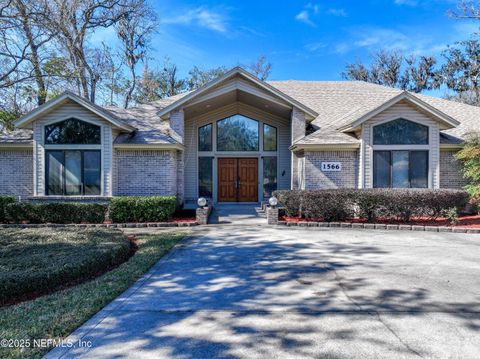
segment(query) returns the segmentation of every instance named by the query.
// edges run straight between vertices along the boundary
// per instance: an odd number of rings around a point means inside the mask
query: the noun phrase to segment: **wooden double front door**
[[[218,158],[218,202],[258,202],[258,158]]]

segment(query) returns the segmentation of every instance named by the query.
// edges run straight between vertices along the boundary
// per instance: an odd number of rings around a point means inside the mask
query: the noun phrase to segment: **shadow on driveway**
[[[463,235],[422,234],[399,232],[394,233],[338,230],[317,231],[253,227],[219,227],[201,231],[178,248],[153,268],[147,280],[118,298],[73,335],[93,342],[92,348],[75,348],[68,351],[53,350],[48,357],[62,357],[209,358],[323,357],[332,358],[383,357],[393,358],[428,357],[480,358],[480,266],[478,262],[480,246]]]

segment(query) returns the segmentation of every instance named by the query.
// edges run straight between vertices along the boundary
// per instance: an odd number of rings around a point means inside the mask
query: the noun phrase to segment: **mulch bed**
[[[195,210],[192,210],[184,209],[179,211],[175,212],[171,219],[170,218],[169,222],[176,223],[192,223],[196,222],[196,214]]]
[[[412,220],[408,222],[404,222],[399,220],[391,219],[384,219],[378,218],[374,223],[383,224],[403,224],[408,225],[431,226],[443,226],[455,228],[480,228],[480,215],[471,215],[467,216],[459,216],[459,223],[455,225],[451,225],[449,218],[437,218],[437,219],[418,217],[420,218],[412,218]],[[324,220],[320,218],[309,219],[296,217],[281,216],[279,221],[292,222],[324,222]],[[343,222],[348,223],[368,223],[367,219],[352,219]],[[342,223],[341,221],[338,223]]]

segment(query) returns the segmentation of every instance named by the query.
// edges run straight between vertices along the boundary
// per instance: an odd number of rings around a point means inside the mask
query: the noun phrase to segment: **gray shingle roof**
[[[296,143],[315,144],[351,144],[358,143],[357,139],[347,134],[341,133],[336,129],[354,121],[402,93],[401,90],[358,81],[270,81],[269,84],[296,100],[316,111],[319,115],[311,124],[316,131],[306,136]],[[188,94],[184,93],[126,110],[118,107],[107,107],[101,108],[121,120],[137,129],[133,134],[120,134],[114,142],[120,144],[176,144],[178,139],[175,132],[170,129],[168,121],[162,119],[158,116],[158,112]],[[458,127],[442,132],[440,140],[442,144],[459,144],[467,133],[480,130],[480,107],[473,106],[419,94],[412,94],[423,101],[452,117],[461,123]],[[31,141],[31,131],[25,130],[19,130],[12,132],[0,131],[0,142],[26,142]]]

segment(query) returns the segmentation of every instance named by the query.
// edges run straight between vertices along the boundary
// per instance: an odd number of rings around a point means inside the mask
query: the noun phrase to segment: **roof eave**
[[[135,130],[135,127],[120,122],[113,116],[108,116],[108,110],[100,111],[86,100],[81,97],[74,94],[70,92],[66,91],[64,93],[40,106],[23,116],[13,123],[18,128],[26,128],[28,124],[34,121],[40,116],[47,111],[67,100],[71,100],[82,106],[86,108],[100,117],[111,123],[118,128],[128,132],[131,132]]]
[[[169,144],[145,144],[125,143],[121,143],[119,144],[115,144],[112,146],[116,149],[146,149],[167,150],[178,150],[182,151],[185,149],[184,145],[179,143]]]
[[[18,142],[0,142],[0,148],[22,149],[33,149],[33,141],[31,142],[26,143]]]
[[[240,67],[235,67],[223,75],[213,80],[196,90],[181,98],[159,111],[158,115],[163,118],[168,118],[170,112],[172,111],[222,82],[238,74],[242,75],[267,91],[272,93],[291,105],[300,109],[307,115],[306,118],[310,121],[316,118],[319,114],[315,111],[270,85],[251,74],[247,71]]]
[[[373,110],[362,116],[356,120],[344,126],[337,128],[338,131],[343,132],[350,132],[361,129],[361,125],[373,117],[399,102],[403,100],[409,101],[419,107],[430,113],[446,126],[442,128],[442,130],[454,128],[461,124],[460,122],[441,111],[437,109],[411,94],[406,91],[404,91]]]
[[[301,144],[294,144],[288,148],[292,151],[307,150],[326,150],[330,149],[341,150],[355,150],[361,147],[359,143],[344,143],[330,144],[326,143],[322,144],[303,144],[299,143]]]

